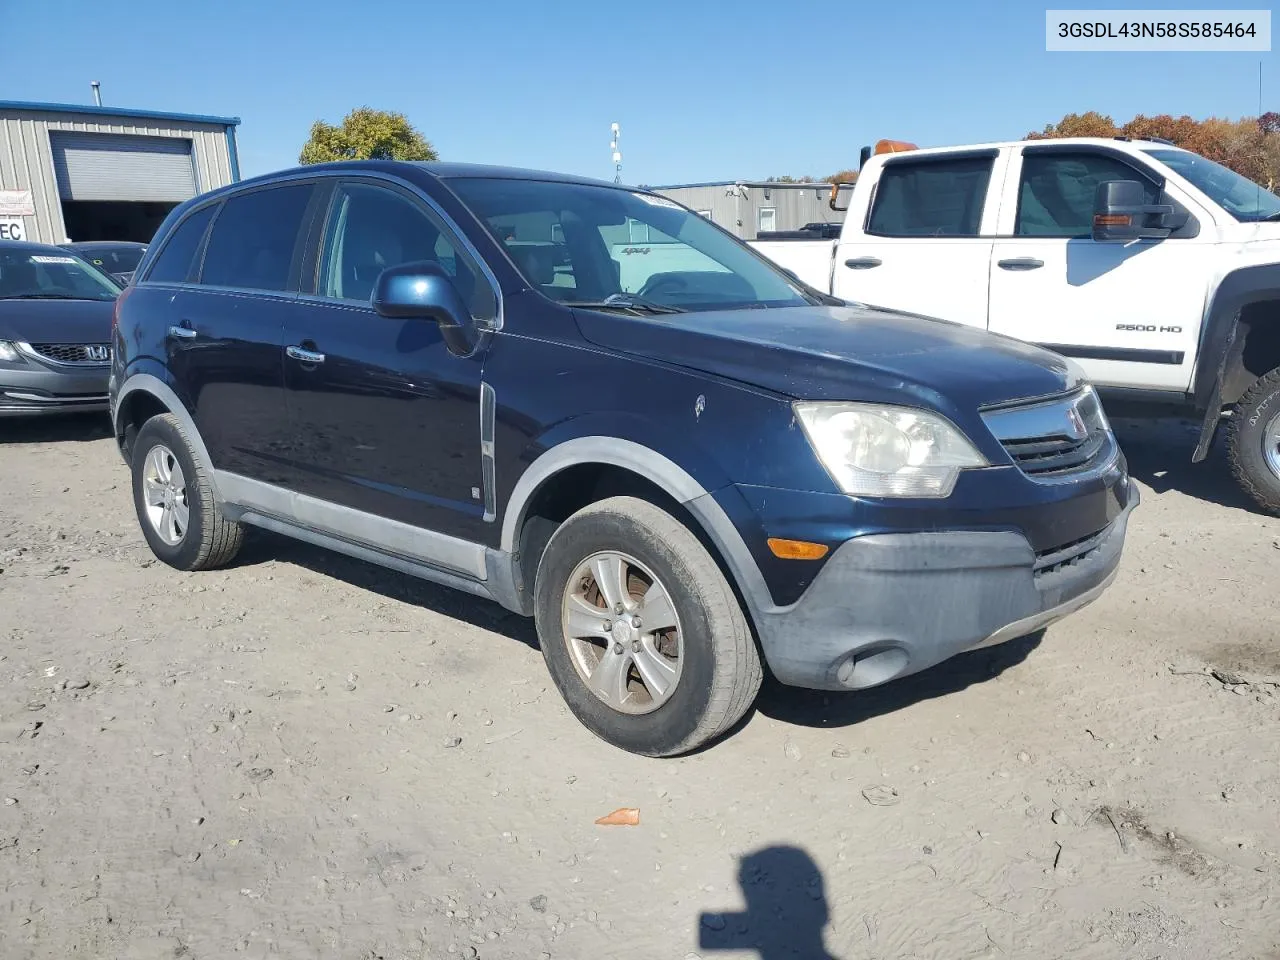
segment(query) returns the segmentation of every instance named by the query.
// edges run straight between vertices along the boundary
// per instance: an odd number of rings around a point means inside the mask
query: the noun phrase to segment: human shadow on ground
[[[773,719],[801,726],[835,728],[854,725],[875,717],[906,709],[919,702],[960,692],[971,685],[984,682],[1025,660],[1040,643],[1045,633],[1043,629],[1027,636],[986,648],[962,653],[926,670],[877,687],[856,691],[821,692],[785,686],[771,677],[766,680],[755,707],[758,712]]]
[[[425,580],[307,543],[303,541],[251,527],[247,534],[244,547],[235,562],[235,566],[255,566],[272,560],[293,564],[321,575],[334,578],[387,599],[422,607],[520,642],[536,650],[539,646],[533,620],[510,612],[498,604],[449,587],[440,586]]]
[[[822,874],[813,860],[804,850],[791,846],[770,846],[741,857],[739,864],[738,879],[746,905],[745,911],[703,912],[697,919],[699,948],[708,953],[718,951],[755,951],[762,960],[835,960],[825,947],[825,930],[830,918]]]
[[[25,417],[0,418],[0,444],[25,444],[97,441],[110,437],[112,433],[111,420],[105,412]]]
[[[1257,510],[1252,502],[1236,483],[1230,472],[1221,434],[1204,461],[1192,464],[1191,457],[1199,438],[1199,425],[1189,421],[1171,420],[1139,420],[1118,418],[1112,422],[1121,446],[1128,461],[1130,474],[1158,494],[1175,491],[1203,501],[1234,509]]]

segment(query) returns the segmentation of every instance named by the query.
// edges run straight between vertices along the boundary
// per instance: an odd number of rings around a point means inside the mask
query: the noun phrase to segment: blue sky
[[[222,0],[200,3],[136,0],[113,4],[43,0],[0,0],[4,33],[23,42],[5,44],[0,99],[91,103],[89,81],[100,80],[106,105],[238,116],[242,172],[245,176],[293,165],[313,119],[336,121],[355,105],[405,112],[445,159],[536,167],[613,179],[608,146],[610,121],[621,123],[625,181],[650,184],[834,172],[856,164],[859,147],[885,136],[930,145],[1019,137],[1069,112],[1097,109],[1123,121],[1137,112],[1236,116],[1256,114],[1258,63],[1262,60],[1267,109],[1280,109],[1280,77],[1274,54],[1097,54],[1044,52],[1044,3],[919,2],[654,0],[616,4],[589,0],[414,2],[410,0]]]

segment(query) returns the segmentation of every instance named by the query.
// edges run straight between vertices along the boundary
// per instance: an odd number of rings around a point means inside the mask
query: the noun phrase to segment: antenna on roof
[[[100,89],[100,83],[96,80],[91,82],[91,86],[95,103],[96,106],[101,107],[102,103]]]

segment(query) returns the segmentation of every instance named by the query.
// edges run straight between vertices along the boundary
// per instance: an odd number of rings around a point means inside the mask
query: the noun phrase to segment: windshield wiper
[[[588,309],[620,309],[655,314],[672,314],[688,312],[685,308],[657,303],[630,293],[615,293],[599,301],[564,301],[566,306]]]
[[[1280,220],[1280,211],[1271,214],[1263,217],[1257,222],[1271,222],[1275,221]]]

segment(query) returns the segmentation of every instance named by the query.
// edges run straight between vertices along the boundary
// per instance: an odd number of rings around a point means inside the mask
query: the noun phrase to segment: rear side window
[[[1067,238],[1091,237],[1093,215],[1097,186],[1108,180],[1133,180],[1143,183],[1146,203],[1157,203],[1158,188],[1134,168],[1117,159],[1096,152],[1062,153],[1030,152],[1024,155],[1019,186],[1019,201],[1015,232],[1018,236],[1037,236]]]
[[[182,283],[192,279],[196,265],[195,260],[207,229],[218,206],[210,205],[194,212],[181,222],[172,232],[150,270],[147,279],[151,281],[166,283]]]
[[[954,159],[921,161],[897,161],[887,164],[881,173],[867,227],[869,234],[890,237],[973,237],[979,235],[982,213],[993,164],[993,157],[963,157]]]
[[[285,185],[258,190],[232,197],[226,201],[213,226],[206,250],[200,280],[201,284],[268,291],[287,291],[305,212],[315,187],[307,183]]]

